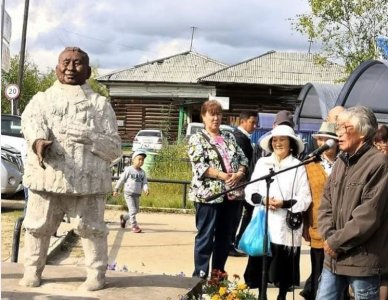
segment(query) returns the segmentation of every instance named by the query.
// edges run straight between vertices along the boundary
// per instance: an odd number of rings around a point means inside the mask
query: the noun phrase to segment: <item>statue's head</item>
[[[80,85],[84,84],[91,74],[91,69],[89,65],[89,59],[88,54],[81,49],[77,47],[66,47],[60,54],[58,59],[58,63],[56,67],[56,74],[59,81],[64,84],[75,85]]]

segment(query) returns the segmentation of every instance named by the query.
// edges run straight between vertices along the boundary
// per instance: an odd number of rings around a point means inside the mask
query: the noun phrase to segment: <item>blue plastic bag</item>
[[[265,218],[266,212],[264,206],[260,206],[257,213],[251,220],[244,232],[239,242],[238,248],[250,256],[264,256],[264,244],[265,222]],[[271,255],[270,246],[270,239],[268,234],[268,255]]]

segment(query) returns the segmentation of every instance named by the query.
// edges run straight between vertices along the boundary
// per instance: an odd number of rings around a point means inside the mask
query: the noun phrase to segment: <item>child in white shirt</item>
[[[141,168],[144,163],[144,159],[146,158],[146,154],[141,151],[135,151],[132,156],[132,161],[130,166],[126,167],[124,171],[121,175],[115,186],[113,194],[115,196],[118,192],[122,185],[124,184],[124,195],[127,205],[128,209],[128,213],[124,215],[120,215],[120,220],[121,228],[125,228],[127,220],[129,220],[131,224],[132,228],[132,232],[139,233],[143,230],[137,225],[136,215],[139,211],[140,196],[143,190],[146,195],[149,195],[148,184],[146,174],[142,168]]]

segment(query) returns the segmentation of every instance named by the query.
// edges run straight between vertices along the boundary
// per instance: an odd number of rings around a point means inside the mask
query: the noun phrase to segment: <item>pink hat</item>
[[[274,125],[287,125],[293,128],[294,128],[295,124],[294,126],[293,116],[291,112],[286,110],[282,110],[277,113],[275,118]]]

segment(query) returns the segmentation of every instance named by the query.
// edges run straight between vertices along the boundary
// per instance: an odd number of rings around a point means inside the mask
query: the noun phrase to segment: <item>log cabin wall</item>
[[[239,114],[243,111],[251,111],[271,113],[276,113],[281,110],[287,110],[294,112],[299,102],[298,98],[301,88],[300,86],[276,86],[258,85],[254,86],[250,85],[234,84],[230,84],[226,85],[221,85],[217,86],[217,96],[224,97],[229,97],[230,101],[229,110],[223,111],[224,119],[224,123],[237,126],[239,123]]]
[[[150,99],[127,99],[113,98],[111,101],[112,106],[116,114],[119,126],[119,133],[123,143],[132,143],[134,137],[139,130],[146,129],[161,129],[164,133],[170,142],[176,140],[178,129],[179,109],[179,105],[170,100]]]
[[[200,122],[200,108],[202,104],[206,99],[192,101],[180,98],[175,99],[167,98],[138,98],[112,97],[111,102],[119,124],[119,133],[124,144],[133,142],[133,138],[140,129],[162,129],[171,144],[177,140],[178,135],[179,121],[179,107],[182,106],[186,112],[189,120],[196,122]],[[262,86],[242,86],[237,84],[217,87],[217,96],[228,96],[230,100],[229,110],[223,111],[223,124],[238,126],[239,122],[239,114],[243,111],[250,111],[274,113],[285,109],[293,112],[298,104],[297,97],[302,87],[285,88]]]

